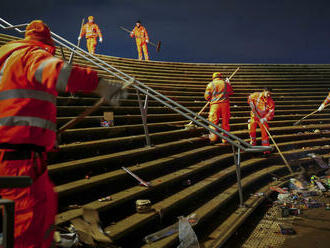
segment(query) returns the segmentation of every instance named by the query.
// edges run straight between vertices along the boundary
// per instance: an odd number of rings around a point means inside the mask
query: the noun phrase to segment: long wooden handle
[[[198,113],[197,115],[200,115],[210,103],[211,102],[207,102],[203,107]],[[240,68],[239,66],[231,75],[229,78],[229,80],[237,73]],[[190,125],[191,125],[193,121],[191,121],[187,124]],[[196,117],[195,118],[196,120]]]
[[[71,120],[65,124],[57,131],[57,135],[61,134],[62,133],[66,130],[74,126],[75,125],[87,116],[94,112],[95,111],[105,102],[105,98],[103,97],[102,97],[91,107],[86,109],[84,112],[77,117]],[[117,94],[122,90],[128,87],[133,83],[134,83],[134,80],[129,81],[131,82],[125,84],[119,89],[118,89],[111,94],[110,99],[115,95]]]
[[[290,173],[293,174],[293,171],[291,167],[281,151],[280,150],[278,146],[270,133],[267,127],[262,123],[261,123],[264,128],[271,139],[273,143],[281,157],[285,164],[287,166]]]
[[[301,123],[301,121],[316,113],[319,111],[317,110],[314,111],[300,119],[300,120],[294,123],[293,125],[297,125]]]
[[[229,80],[237,73],[240,68],[239,66],[231,75],[229,78]]]

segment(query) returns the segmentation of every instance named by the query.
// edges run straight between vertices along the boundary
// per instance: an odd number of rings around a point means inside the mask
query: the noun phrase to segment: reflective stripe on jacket
[[[135,26],[130,36],[136,38],[136,42],[139,43],[145,43],[147,39],[148,41],[149,39],[149,37],[147,32],[145,28],[141,24],[140,27]]]
[[[48,47],[43,43],[36,41],[30,41],[23,40],[8,43],[0,48],[0,143],[17,144],[33,144],[51,149],[55,141],[56,129],[56,97],[59,92],[74,92],[79,90],[87,92],[93,91],[96,88],[98,80],[96,72],[78,67],[68,65],[44,49]]]
[[[229,96],[233,94],[233,90],[232,89],[231,84],[227,83],[220,79],[214,79],[213,81],[208,84],[204,95],[204,98],[212,104],[223,102],[229,102]]]
[[[94,38],[101,37],[102,39],[102,34],[100,30],[98,25],[94,23],[87,23],[83,25],[82,30],[80,36],[81,37],[85,36],[86,39],[90,38]]]
[[[262,96],[262,92],[256,92],[251,94],[248,98],[248,102],[252,110],[251,112],[251,116],[252,118],[256,117],[254,111],[255,110],[259,116],[261,118],[265,118],[268,120],[272,120],[274,116],[275,110],[275,104],[272,98],[270,97],[266,98]]]

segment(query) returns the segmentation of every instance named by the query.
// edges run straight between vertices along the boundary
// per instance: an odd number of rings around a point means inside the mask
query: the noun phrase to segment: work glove
[[[99,42],[103,43],[101,42],[103,42],[103,38],[101,36],[99,39]]]
[[[322,103],[318,109],[319,112],[323,110],[325,107],[326,106]]]
[[[97,88],[93,92],[99,95],[99,96],[104,97],[107,103],[115,106],[119,106],[119,103],[120,99],[126,99],[128,95],[127,89],[121,89],[124,84],[117,82],[119,81],[112,80],[108,80],[100,77]]]
[[[78,40],[81,40],[81,37],[79,35]]]
[[[260,121],[262,124],[267,123],[267,119],[265,118],[261,118]]]
[[[228,77],[225,79],[226,84],[227,83],[230,83],[230,81]]]

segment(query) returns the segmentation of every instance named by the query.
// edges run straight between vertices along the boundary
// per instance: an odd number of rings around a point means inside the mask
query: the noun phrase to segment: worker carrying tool
[[[261,128],[262,144],[264,146],[269,146],[269,138],[267,133],[266,128],[269,129],[268,121],[273,119],[275,111],[275,104],[271,96],[271,90],[268,88],[264,88],[263,92],[256,92],[251,94],[248,98],[248,103],[251,109],[251,117],[248,123],[248,127],[250,135],[250,139],[251,139],[250,143],[254,146],[256,145],[256,132],[257,124]],[[263,152],[266,154],[270,153],[270,151]]]
[[[99,37],[99,42],[101,42],[102,44],[103,39],[102,34],[100,30],[98,25],[95,23],[94,22],[94,18],[93,16],[89,16],[88,18],[88,22],[87,23],[83,25],[81,32],[78,38],[79,41],[85,34],[85,37],[87,41],[87,48],[89,53],[91,54],[95,54],[95,50],[97,43],[97,37]]]
[[[221,72],[214,72],[212,78],[213,80],[207,85],[206,90],[204,96],[205,100],[210,101],[210,108],[208,120],[217,126],[221,117],[222,119],[222,129],[227,130],[225,131],[230,131],[229,118],[230,120],[230,105],[229,98],[233,93],[232,87],[228,78],[227,77],[224,81]],[[217,142],[218,136],[210,132],[209,137],[210,142],[213,143]],[[223,144],[228,142],[226,140],[222,139]],[[214,127],[210,125],[210,128],[215,129]]]
[[[147,44],[148,42],[149,44],[149,37],[147,31],[144,26],[142,26],[140,21],[138,20],[136,23],[136,25],[130,34],[130,37],[134,37],[136,38],[136,42],[138,54],[138,59],[141,60],[142,60],[142,49],[143,51],[145,60],[148,61],[149,59]]]
[[[56,98],[59,92],[95,92],[110,101],[114,91],[120,93],[122,84],[108,81],[98,77],[97,72],[88,68],[69,65],[59,58],[54,57],[55,49],[50,30],[47,25],[40,20],[34,20],[26,27],[24,39],[7,43],[0,48],[0,176],[29,176],[34,181],[30,187],[13,189],[0,189],[1,198],[15,200],[15,248],[40,247],[50,247],[53,236],[52,228],[57,210],[57,197],[53,189],[53,185],[48,176],[46,160],[47,154],[54,146],[56,135]]]
[[[326,98],[323,103],[322,103],[318,109],[319,112],[323,110],[330,101],[330,91],[328,95]]]

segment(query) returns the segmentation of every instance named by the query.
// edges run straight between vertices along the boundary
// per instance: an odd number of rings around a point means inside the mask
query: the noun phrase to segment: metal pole
[[[60,50],[62,57],[64,61],[67,61],[64,53],[63,48],[64,47],[60,46]]]
[[[151,146],[151,142],[149,133],[147,123],[147,117],[148,99],[148,95],[146,95],[144,106],[142,106],[142,103],[139,92],[140,91],[136,90],[138,99],[139,106],[144,129],[146,140],[146,145],[150,147]]]
[[[15,205],[14,201],[6,199],[2,199],[1,201],[0,199],[0,205],[4,206],[3,217],[3,238],[2,247],[7,248],[13,248],[14,246],[14,213]]]
[[[239,207],[244,207],[243,199],[243,195],[241,181],[241,177],[240,160],[240,149],[238,146],[237,151],[237,156],[236,158],[236,153],[235,146],[232,146],[234,158],[235,166],[236,166],[236,170],[237,182],[238,186],[239,200],[240,202]]]
[[[73,60],[74,52],[73,50],[70,56],[69,61],[69,62],[67,63],[72,64]],[[79,36],[80,37],[84,23],[84,19],[85,20],[83,17],[81,24],[81,26]],[[80,38],[77,43],[77,47],[80,47],[80,40],[81,42]]]

